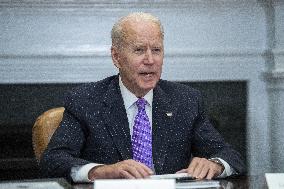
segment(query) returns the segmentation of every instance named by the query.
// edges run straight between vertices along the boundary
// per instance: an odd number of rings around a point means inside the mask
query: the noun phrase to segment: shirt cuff
[[[223,164],[224,168],[224,170],[221,175],[220,175],[216,178],[224,178],[230,176],[234,173],[234,169],[224,160],[220,158],[211,158],[214,159],[218,159]]]
[[[103,164],[94,163],[90,163],[82,166],[72,167],[71,170],[71,177],[73,181],[73,182],[77,183],[81,182],[85,182],[89,183],[94,181],[89,180],[88,175],[89,171],[93,168],[97,166],[101,165]]]

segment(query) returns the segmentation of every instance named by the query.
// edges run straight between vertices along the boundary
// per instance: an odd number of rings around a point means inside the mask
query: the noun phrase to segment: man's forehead
[[[134,34],[146,35],[150,33],[148,32],[154,33],[152,32],[161,34],[160,28],[158,24],[152,21],[146,20],[136,21],[138,20],[128,20],[122,25],[124,33],[127,35],[136,35]]]
[[[130,24],[125,25],[124,30],[124,37],[128,43],[134,43],[138,44],[140,43],[142,44],[148,41],[152,41],[154,43],[162,43],[162,34],[158,25],[154,23],[145,24],[143,23],[133,23],[135,24],[130,23]]]

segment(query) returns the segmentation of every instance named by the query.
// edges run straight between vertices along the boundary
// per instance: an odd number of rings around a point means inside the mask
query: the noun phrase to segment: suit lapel
[[[170,136],[174,128],[174,121],[177,110],[177,106],[169,96],[157,85],[157,86],[154,90],[153,103],[152,116],[153,114],[152,123],[153,140],[152,143],[153,153],[153,157],[155,169],[157,174],[163,172],[163,167],[167,154],[170,153],[167,148],[169,141]]]
[[[105,108],[104,106],[103,115],[104,119],[111,136],[112,136],[113,142],[117,148],[123,160],[124,159],[131,159],[132,157],[131,142],[130,131],[126,112],[121,94],[119,87],[118,81],[118,77],[117,77],[113,80],[112,80],[107,92],[104,98]]]

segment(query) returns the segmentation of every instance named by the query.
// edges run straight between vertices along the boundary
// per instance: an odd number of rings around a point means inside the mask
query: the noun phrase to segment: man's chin
[[[151,82],[153,83],[148,83],[144,85],[142,85],[144,86],[140,88],[144,90],[142,91],[148,91],[146,92],[150,91],[150,90],[155,88],[157,83],[158,82]]]
[[[135,91],[140,94],[139,96],[143,95],[141,96],[143,96],[147,94],[150,90],[155,88],[157,83],[157,81],[155,80],[150,81],[152,82],[146,81],[148,82],[142,81],[140,79],[139,85],[138,83],[137,87]]]
[[[141,74],[137,75],[139,76],[138,80],[139,79],[141,84],[146,85],[152,85],[153,83],[157,83],[157,80],[159,80],[158,77],[158,75],[153,73],[154,74]]]

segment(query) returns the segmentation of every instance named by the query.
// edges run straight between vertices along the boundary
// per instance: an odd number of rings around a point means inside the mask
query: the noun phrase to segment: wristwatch
[[[215,158],[210,158],[212,159],[208,159],[208,160],[220,165],[221,167],[222,165],[222,170],[226,169],[225,168],[223,164],[219,159]]]

